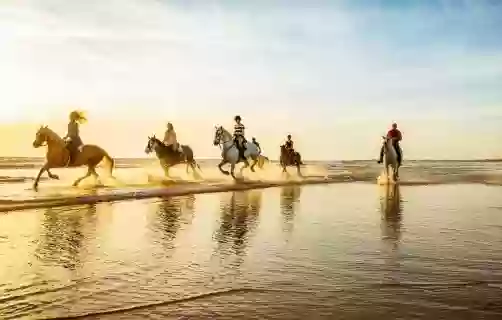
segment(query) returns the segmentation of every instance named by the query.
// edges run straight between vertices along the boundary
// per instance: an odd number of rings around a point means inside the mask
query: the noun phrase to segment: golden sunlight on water
[[[13,212],[0,215],[0,317],[6,319],[41,319],[82,315],[102,319],[268,319],[388,319],[392,318],[499,319],[502,315],[502,202],[497,187],[465,185],[389,187],[364,184],[336,184],[327,186],[294,186],[274,189],[122,202]]]

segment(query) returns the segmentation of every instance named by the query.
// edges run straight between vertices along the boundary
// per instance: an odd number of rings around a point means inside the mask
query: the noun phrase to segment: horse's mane
[[[153,140],[158,143],[159,143],[163,142],[159,139],[154,135],[155,136],[149,137],[149,138]]]
[[[219,128],[222,130],[223,134],[231,137],[232,135],[229,131],[222,126],[221,125],[216,127]]]
[[[60,136],[53,130],[47,126],[43,126],[42,125],[41,130],[43,129],[47,135],[59,141],[60,142],[64,142],[62,137]]]

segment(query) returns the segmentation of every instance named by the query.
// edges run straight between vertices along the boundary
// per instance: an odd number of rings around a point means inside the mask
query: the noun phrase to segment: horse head
[[[36,148],[40,147],[44,145],[50,140],[53,134],[53,131],[46,126],[42,125],[37,131],[35,136],[35,140],[33,142],[33,147]]]
[[[161,141],[160,140],[156,138],[155,133],[154,135],[150,137],[149,135],[148,140],[146,147],[145,148],[145,153],[148,154],[152,152],[161,145]]]
[[[223,140],[223,136],[225,131],[223,127],[221,126],[215,126],[215,133],[213,141],[214,146],[216,146],[220,144]]]

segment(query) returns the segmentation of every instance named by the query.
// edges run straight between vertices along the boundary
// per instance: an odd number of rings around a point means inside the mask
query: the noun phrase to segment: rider
[[[254,145],[256,145],[258,149],[258,153],[261,154],[261,150],[262,152],[260,144],[258,143],[255,137],[252,137],[252,141]]]
[[[68,165],[72,165],[74,161],[76,153],[79,147],[83,145],[83,143],[79,133],[79,125],[87,121],[86,117],[82,113],[78,111],[72,111],[69,116],[70,120],[68,126],[68,130],[67,134],[64,138],[65,142],[70,154],[69,157]]]
[[[234,119],[236,123],[234,126],[234,142],[239,150],[239,154],[240,158],[245,159],[244,155],[245,151],[245,144],[246,140],[244,136],[245,131],[245,127],[241,122],[241,118],[238,114]]]
[[[287,139],[285,143],[285,147],[287,151],[291,154],[295,153],[294,152],[294,143],[290,134],[288,134],[287,137]]]
[[[388,131],[387,136],[388,139],[392,139],[392,143],[396,151],[398,160],[398,163],[401,164],[402,160],[402,151],[400,147],[399,143],[402,139],[402,133],[397,128],[397,123],[393,123],[392,125],[392,129]],[[382,146],[379,159],[377,162],[382,164],[383,160],[384,150],[384,146]]]
[[[177,138],[176,133],[173,126],[171,122],[167,122],[167,129],[165,133],[163,143],[167,146],[171,147],[174,152],[178,152],[182,153],[181,145],[177,142]]]

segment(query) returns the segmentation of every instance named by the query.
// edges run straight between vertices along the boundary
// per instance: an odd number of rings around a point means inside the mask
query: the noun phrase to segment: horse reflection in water
[[[85,249],[84,241],[94,238],[91,233],[96,229],[97,218],[96,213],[96,205],[88,205],[66,208],[47,208],[44,215],[39,241],[35,253],[39,261],[46,265],[53,265],[74,271],[81,265],[82,255],[85,255]]]
[[[393,184],[384,186],[384,193],[381,197],[380,201],[381,213],[381,221],[382,239],[384,246],[384,252],[387,252],[388,256],[383,258],[391,271],[399,268],[399,263],[398,252],[402,231],[402,201],[399,186],[398,184]],[[395,274],[391,273],[390,278],[394,278]]]
[[[291,232],[293,229],[293,222],[298,203],[301,195],[301,191],[302,191],[301,187],[296,185],[297,186],[289,186],[281,188],[280,200],[281,216],[282,214],[284,224],[283,229],[284,231]]]
[[[258,217],[261,210],[262,190],[254,190],[250,191],[246,191],[232,192],[228,201],[228,194],[224,194],[220,208],[220,226],[214,236],[218,244],[218,251],[224,255],[235,255],[240,258],[244,255],[250,236],[250,232],[254,231],[258,221]],[[240,259],[238,264],[242,263],[242,259]]]
[[[174,247],[173,243],[182,225],[186,225],[190,224],[193,218],[193,214],[195,209],[195,195],[190,195],[163,199],[158,203],[158,207],[156,211],[156,218],[154,224],[156,228],[161,230],[162,242],[168,249],[172,249]]]

